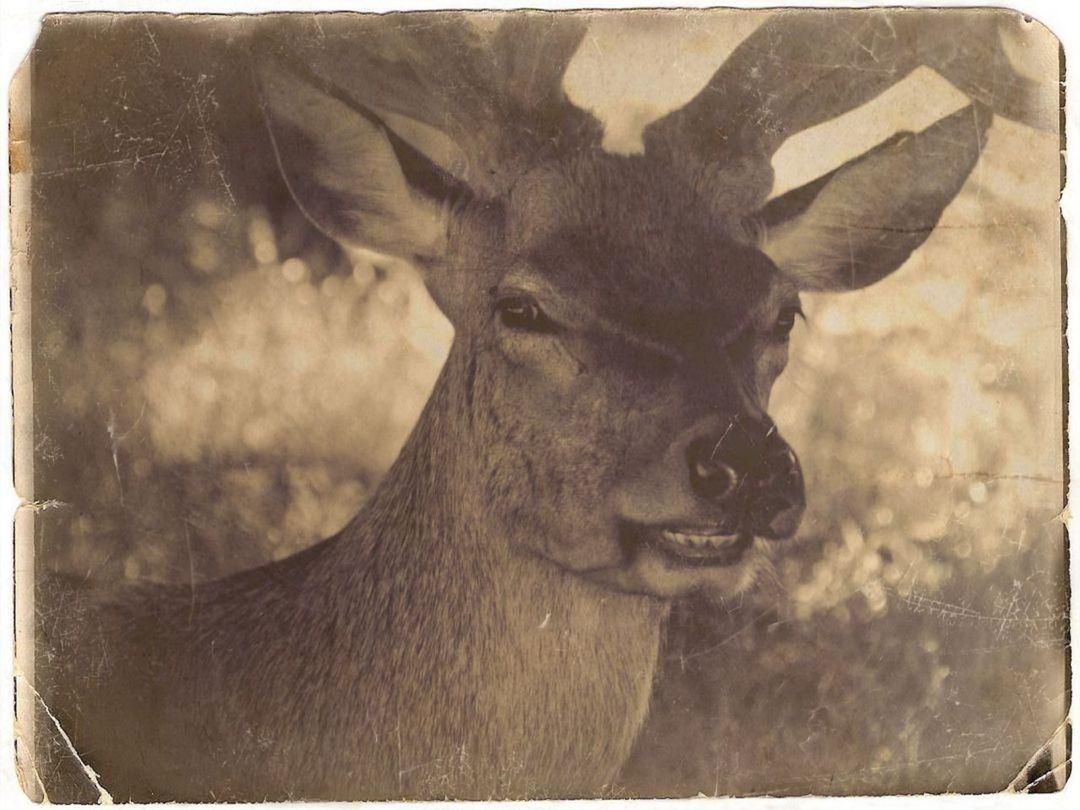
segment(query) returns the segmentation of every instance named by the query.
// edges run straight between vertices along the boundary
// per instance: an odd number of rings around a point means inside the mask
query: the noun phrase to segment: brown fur
[[[64,606],[43,622],[43,632],[62,658],[51,703],[114,798],[171,800],[317,798],[592,796],[605,792],[625,758],[646,711],[665,604],[651,597],[606,592],[537,557],[518,557],[483,529],[485,505],[472,482],[481,456],[460,452],[468,438],[454,435],[441,424],[463,398],[459,377],[447,369],[413,437],[376,497],[342,534],[290,559],[194,589],[146,587],[122,595],[75,590],[53,580],[40,602]]]
[[[547,139],[480,188],[463,188],[387,129],[377,115],[297,72],[269,70],[262,91],[281,166],[299,202],[316,222],[342,241],[396,254],[420,266],[457,332],[447,365],[412,437],[371,502],[340,535],[289,559],[197,588],[138,587],[106,592],[49,578],[40,584],[40,677],[46,701],[115,798],[198,799],[597,796],[609,790],[645,717],[668,598],[703,589],[728,596],[751,584],[763,556],[760,524],[737,528],[752,544],[738,564],[694,566],[633,539],[635,530],[726,525],[723,505],[693,493],[686,451],[693,440],[714,439],[740,415],[760,419],[787,357],[786,335],[777,336],[778,315],[810,276],[816,288],[854,286],[893,271],[930,230],[882,229],[899,212],[932,226],[975,162],[985,122],[969,112],[851,163],[768,217],[746,208],[769,171],[749,158],[717,163],[689,155],[654,126],[645,156],[615,157],[580,139],[599,130],[567,114],[566,138]],[[500,321],[499,300],[524,290],[558,322],[548,330],[518,329]],[[857,212],[842,240],[848,251],[822,250],[802,222],[832,234],[833,211]],[[860,184],[894,176],[907,185],[858,210]],[[753,220],[775,228],[786,263],[774,259]],[[919,161],[933,161],[929,191],[918,180]],[[787,534],[793,532],[802,502],[790,504]]]

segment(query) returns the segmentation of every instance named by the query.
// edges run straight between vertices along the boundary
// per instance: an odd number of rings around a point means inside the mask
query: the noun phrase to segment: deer
[[[798,529],[806,502],[801,462],[768,414],[771,388],[786,365],[802,294],[859,290],[895,272],[929,235],[976,165],[993,118],[1010,96],[988,98],[969,82],[972,103],[919,132],[902,132],[808,184],[771,199],[771,158],[786,138],[871,100],[928,57],[901,36],[891,71],[793,71],[768,57],[770,46],[834,48],[850,33],[783,14],[764,24],[730,55],[694,100],[647,125],[639,154],[604,151],[600,121],[568,100],[561,79],[588,26],[582,14],[517,14],[485,33],[458,15],[398,19],[370,42],[350,42],[349,90],[271,36],[251,39],[252,74],[280,170],[296,202],[316,226],[350,250],[375,251],[415,266],[455,333],[449,356],[414,430],[373,497],[340,533],[286,559],[198,586],[131,583],[107,588],[44,574],[38,583],[39,678],[49,715],[100,788],[119,800],[379,799],[589,797],[617,794],[618,776],[646,716],[672,600],[701,592],[727,599],[749,588]]]

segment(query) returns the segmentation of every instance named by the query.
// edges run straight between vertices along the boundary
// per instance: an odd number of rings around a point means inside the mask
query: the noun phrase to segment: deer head
[[[810,46],[827,51],[852,37],[873,38],[863,16],[853,32],[835,24],[794,35],[784,15],[762,26],[722,65],[695,101],[646,128],[643,155],[618,156],[600,149],[601,125],[565,98],[561,77],[585,30],[584,16],[516,15],[485,36],[457,16],[434,26],[407,19],[350,58],[349,92],[311,68],[265,54],[257,60],[261,96],[281,167],[294,196],[316,225],[341,242],[403,258],[423,271],[429,291],[456,328],[453,348],[439,385],[457,392],[436,418],[476,460],[472,482],[487,503],[488,539],[613,588],[668,597],[702,588],[725,596],[745,586],[770,546],[793,536],[805,507],[799,460],[767,415],[770,390],[787,363],[789,335],[800,313],[799,292],[855,290],[893,273],[927,237],[979,158],[992,110],[977,102],[918,133],[899,135],[809,185],[769,201],[772,155],[787,136],[860,105],[927,59],[919,48],[890,44],[891,71],[798,70],[774,57]]]

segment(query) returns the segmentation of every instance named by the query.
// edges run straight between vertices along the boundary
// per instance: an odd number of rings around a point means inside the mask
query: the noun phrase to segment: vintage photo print
[[[1060,43],[1043,24],[1010,10],[871,8],[188,15],[91,13],[50,15],[12,88],[13,355],[16,439],[16,699],[18,773],[27,794],[50,802],[493,799],[1038,792],[1061,790],[1069,771],[1064,334]]]

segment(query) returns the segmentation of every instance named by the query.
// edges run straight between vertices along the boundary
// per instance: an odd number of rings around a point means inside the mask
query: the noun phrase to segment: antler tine
[[[1016,56],[1022,59],[1025,38],[1033,33],[1031,22],[1017,13],[1002,9],[958,18],[950,24],[931,27],[922,37],[911,37],[916,53],[915,63],[930,66],[971,98],[1002,117],[1048,132],[1057,133],[1060,128],[1060,100],[1056,86],[1027,78],[1019,73],[1004,45],[1006,38],[1016,43]],[[909,13],[904,18],[913,28],[916,21]]]
[[[558,146],[569,147],[599,143],[602,136],[602,126],[589,112],[574,105],[568,98],[562,86],[566,70],[584,37],[588,26],[588,15],[572,12],[522,12],[507,16],[493,36],[492,48],[498,73],[502,80],[503,98],[507,102],[506,117],[508,121],[527,119],[534,131]]]
[[[751,193],[762,203],[771,189],[772,173],[763,167],[789,136],[861,106],[904,78],[913,69],[923,64],[936,69],[962,90],[995,111],[1041,127],[1046,118],[1025,101],[1035,83],[1016,75],[1004,54],[998,34],[998,13],[974,25],[971,16],[944,13],[930,36],[924,15],[919,22],[908,11],[830,11],[826,13],[780,12],[761,25],[721,65],[702,92],[688,104],[649,126],[645,133],[646,149],[679,144],[712,163],[741,161],[746,175],[755,180]],[[982,87],[989,59],[1000,65],[993,88]]]
[[[527,165],[542,150],[599,141],[603,131],[593,116],[571,104],[560,87],[564,72],[586,31],[586,18],[579,14],[535,12],[506,14],[495,29],[486,31],[461,14],[389,15],[373,19],[344,14],[322,15],[269,21],[265,36],[358,102],[388,117],[395,115],[429,126],[449,136],[471,166],[459,171],[477,191],[495,191],[523,163]]]
[[[433,13],[421,15],[402,14],[368,17],[349,14],[292,15],[267,19],[258,39],[279,53],[303,63],[308,69],[356,101],[389,119],[396,115],[431,128],[451,138],[473,169],[460,169],[484,192],[483,173],[474,169],[494,162],[500,150],[499,135],[501,115],[491,53],[481,33],[460,14]]]

